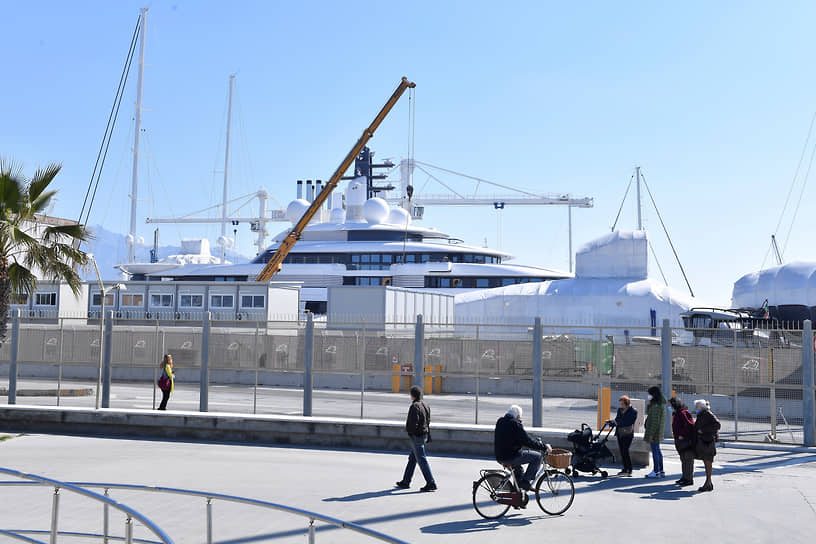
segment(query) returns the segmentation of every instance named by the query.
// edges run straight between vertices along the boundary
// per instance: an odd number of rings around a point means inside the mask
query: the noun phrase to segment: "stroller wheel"
[[[570,475],[571,474],[571,470],[570,468],[566,468],[564,471],[566,475]]]
[[[602,478],[607,478],[608,476],[608,472],[604,470],[603,469],[600,473]]]

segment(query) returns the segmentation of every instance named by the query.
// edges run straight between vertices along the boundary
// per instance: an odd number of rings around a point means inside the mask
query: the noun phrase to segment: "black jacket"
[[[508,414],[503,417],[498,419],[495,427],[494,444],[494,451],[496,460],[500,462],[510,461],[519,455],[522,447],[526,447],[538,450],[541,446],[540,442],[531,438],[525,431],[521,422]]]
[[[420,436],[428,434],[430,421],[431,417],[430,412],[430,408],[421,400],[414,400],[410,406],[406,422],[406,430],[409,435]]]

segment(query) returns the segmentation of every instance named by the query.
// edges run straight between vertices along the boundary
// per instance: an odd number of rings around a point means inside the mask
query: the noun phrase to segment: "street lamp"
[[[105,297],[110,291],[117,290],[126,290],[126,284],[118,283],[105,289],[94,254],[87,254],[87,257],[92,261],[99,285],[100,293],[100,305],[101,309],[100,320],[99,360],[98,365],[95,409],[100,409],[101,399],[100,395],[102,378],[102,373],[104,354],[104,338],[105,316]]]

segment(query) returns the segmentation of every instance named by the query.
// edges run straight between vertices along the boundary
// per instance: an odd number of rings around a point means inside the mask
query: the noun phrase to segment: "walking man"
[[[406,429],[411,447],[408,460],[402,480],[396,482],[396,487],[403,489],[408,489],[416,466],[418,464],[426,482],[425,486],[419,489],[424,492],[436,491],[437,487],[427,460],[425,449],[425,445],[429,438],[430,410],[426,403],[422,400],[422,388],[413,385],[410,390],[412,402],[409,408],[406,424]]]

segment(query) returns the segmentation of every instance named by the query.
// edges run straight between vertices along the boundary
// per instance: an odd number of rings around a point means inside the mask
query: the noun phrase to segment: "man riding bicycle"
[[[542,455],[538,450],[550,452],[552,448],[540,440],[531,438],[524,429],[521,421],[522,409],[517,405],[512,405],[504,416],[497,420],[494,437],[494,449],[496,460],[505,465],[511,465],[519,485],[524,490],[532,490],[532,481],[535,477],[542,462]],[[522,473],[523,464],[528,464],[526,471]]]

